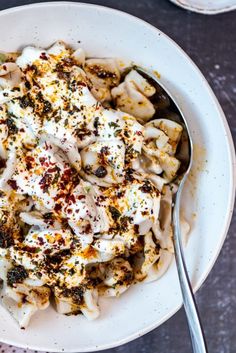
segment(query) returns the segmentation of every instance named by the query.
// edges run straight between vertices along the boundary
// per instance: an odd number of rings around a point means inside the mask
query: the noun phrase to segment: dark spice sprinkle
[[[0,169],[7,167],[6,166],[6,160],[1,158],[0,159]]]
[[[149,181],[145,181],[143,185],[139,188],[143,193],[150,193],[152,190],[153,189],[151,183]]]
[[[30,107],[34,108],[34,103],[32,99],[29,94],[29,93],[25,95],[24,96],[19,98],[19,102],[20,106],[22,109],[27,109],[25,108]]]
[[[107,171],[105,167],[103,166],[101,166],[97,168],[94,173],[98,178],[102,178],[106,176],[107,175]]]
[[[16,266],[15,266],[8,271],[7,276],[7,283],[9,286],[13,286],[16,283],[22,283],[28,276],[28,274],[24,267],[20,265]]]
[[[45,100],[44,103],[43,113],[46,114],[50,113],[52,110],[52,106],[50,102]]]
[[[108,123],[109,127],[118,128],[119,126],[120,125],[114,122],[110,122]]]
[[[39,102],[43,104],[42,114],[47,114],[51,112],[52,111],[52,107],[51,103],[44,98],[42,93],[41,92],[41,91],[37,93],[36,98]]]
[[[113,219],[113,220],[117,221],[116,220],[120,218],[121,214],[119,210],[113,206],[109,206],[109,212],[110,212]]]
[[[5,231],[0,229],[0,248],[6,248],[4,249],[8,248],[14,244],[14,241],[10,230]]]
[[[109,155],[109,150],[108,146],[103,146],[100,151],[100,153],[104,154],[105,155]]]
[[[12,189],[16,191],[18,188],[17,184],[15,180],[9,179],[7,182],[8,185],[11,186]]]
[[[44,219],[49,219],[53,218],[53,213],[49,212],[50,213],[45,213],[43,216]]]
[[[10,134],[14,134],[18,133],[18,129],[13,118],[9,116],[6,120],[6,124],[8,128],[8,133]]]
[[[134,230],[136,234],[139,234],[139,225],[137,224],[134,225]]]
[[[133,174],[134,170],[130,168],[129,167],[126,171],[125,176],[125,180],[129,182],[132,182],[134,179]]]
[[[82,304],[83,302],[83,300],[84,290],[82,286],[76,286],[78,287],[67,288],[62,291],[62,295],[65,297],[71,298],[74,303],[77,304]]]
[[[96,136],[98,136],[99,120],[99,118],[97,117],[95,117],[93,125],[95,129],[94,134]]]
[[[120,223],[118,229],[119,227],[119,231],[123,232],[127,231],[128,225],[130,222],[131,224],[131,218],[126,216],[122,216],[124,217],[120,217],[119,221]]]
[[[79,139],[83,140],[86,136],[90,136],[91,135],[91,131],[89,129],[81,127],[82,128],[79,128],[75,130],[75,134]]]
[[[94,66],[87,66],[87,70],[88,70],[93,74],[98,75],[96,76],[102,79],[111,78],[116,78],[116,77],[115,73],[108,71],[106,71],[102,66],[96,65],[92,65]]]
[[[116,137],[120,135],[122,131],[123,130],[119,129],[114,132],[114,136]]]
[[[61,262],[71,255],[71,253],[70,249],[63,249],[65,250],[58,251],[56,254],[50,255],[50,253],[48,253],[46,260],[47,265],[50,267],[50,265],[53,265],[53,267],[60,265]]]
[[[22,246],[21,250],[30,253],[27,255],[34,254],[40,252],[40,248],[39,248],[32,246],[31,246],[26,245]]]
[[[26,80],[25,82],[25,86],[28,90],[29,88],[30,90],[31,86],[30,82]]]

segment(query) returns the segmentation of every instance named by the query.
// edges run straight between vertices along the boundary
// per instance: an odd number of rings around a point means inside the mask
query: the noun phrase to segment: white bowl
[[[192,175],[186,188],[182,210],[192,224],[191,234],[186,250],[187,264],[194,289],[198,289],[209,273],[220,251],[228,229],[233,209],[235,186],[235,156],[230,132],[222,110],[203,76],[186,54],[170,39],[157,29],[138,19],[122,12],[99,6],[78,3],[52,2],[14,8],[0,12],[0,34],[1,50],[16,50],[28,44],[47,46],[59,39],[75,46],[81,45],[91,56],[106,56],[127,58],[150,69],[156,69],[161,75],[161,79],[177,99],[189,123],[195,147],[195,157]],[[17,325],[4,308],[0,307],[0,341],[27,348],[50,351],[86,352],[114,347],[134,339],[153,329],[165,321],[179,309],[182,301],[174,262],[168,272],[158,281],[153,283],[136,285],[118,299],[101,299],[101,317],[91,323],[81,316],[70,317],[59,315],[51,308],[38,314],[32,319],[30,327],[23,331]]]
[[[236,0],[185,0],[169,0],[171,1],[177,5],[191,11],[210,15],[213,14],[217,14],[234,10],[236,9]]]

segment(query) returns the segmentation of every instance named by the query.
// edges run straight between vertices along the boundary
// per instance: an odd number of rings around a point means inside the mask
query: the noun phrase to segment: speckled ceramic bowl
[[[231,11],[236,9],[236,0],[169,0],[171,1],[177,5],[191,11],[209,15],[221,13]]]
[[[90,56],[101,56],[122,57],[159,72],[163,82],[177,99],[188,121],[194,142],[194,164],[191,176],[185,190],[182,211],[191,224],[191,234],[186,250],[186,259],[194,290],[198,289],[209,273],[222,247],[229,225],[233,208],[235,185],[235,159],[231,135],[223,112],[205,79],[191,60],[173,41],[157,29],[136,18],[124,13],[103,7],[85,4],[58,2],[25,6],[0,12],[0,43],[3,50],[17,50],[28,44],[47,46],[60,39],[76,47],[80,44]],[[153,283],[136,285],[118,299],[101,299],[101,315],[98,320],[90,322],[81,316],[63,316],[58,314],[51,308],[34,316],[29,327],[25,330],[20,330],[15,322],[4,308],[0,307],[0,341],[23,347],[49,351],[85,352],[114,347],[139,337],[164,322],[180,308],[182,302],[175,263],[159,281]]]

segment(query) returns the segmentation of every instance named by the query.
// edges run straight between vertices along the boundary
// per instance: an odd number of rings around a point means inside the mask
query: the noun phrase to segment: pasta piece
[[[160,254],[159,260],[150,267],[146,277],[144,280],[145,283],[155,281],[162,277],[168,269],[173,259],[173,254],[168,251],[161,249],[160,250],[159,256]]]
[[[118,296],[128,289],[133,279],[133,271],[128,261],[125,260],[121,258],[115,258],[111,263],[106,265],[105,272],[104,287],[101,287],[100,292],[101,290],[102,295],[107,297],[114,296]]]
[[[67,230],[44,229],[37,229],[33,227],[26,236],[24,240],[24,245],[32,248],[36,248],[38,252],[43,252],[47,254],[52,254],[60,250],[69,249],[71,248],[73,237],[71,232],[69,229]]]
[[[6,122],[5,124],[6,118],[6,112],[4,108],[2,108],[2,111],[0,108],[0,120],[1,118],[0,125],[0,157],[2,160],[6,160],[7,158],[6,142],[8,135],[8,128]]]
[[[47,228],[51,228],[59,230],[62,228],[62,224],[56,219],[54,218],[52,214],[50,214],[46,213],[45,216],[39,212],[37,211],[33,211],[29,212],[21,212],[20,215],[21,220],[29,225],[40,226],[38,227]]]
[[[7,187],[7,183],[11,178],[16,169],[17,161],[16,151],[17,150],[13,149],[9,152],[8,158],[6,162],[6,166],[3,172],[0,176],[0,188],[2,189],[6,189]]]
[[[164,177],[169,181],[173,180],[176,176],[178,170],[180,166],[180,161],[174,157],[175,152],[183,130],[182,126],[172,121],[165,119],[158,119],[150,122],[145,125],[145,135],[143,149],[144,159],[143,157],[143,162],[147,170],[158,174],[164,171]]]
[[[86,73],[92,84],[91,92],[98,101],[102,102],[111,100],[111,95],[110,91],[112,87],[118,86],[120,79],[120,73],[116,62],[114,59],[100,58],[95,58],[91,59],[86,59],[84,69]]]
[[[152,96],[155,92],[155,88],[149,84],[147,80],[140,75],[137,71],[133,70],[125,77],[125,81],[118,86],[112,89],[111,93],[116,105],[116,107],[132,115],[136,118],[142,123],[148,121],[154,115],[155,111],[154,106],[148,98]]]
[[[162,166],[161,168],[160,162],[156,156],[150,155],[148,152],[144,154],[139,158],[140,164],[140,166],[149,173],[156,175],[161,174],[163,171]]]
[[[61,141],[57,138],[51,135],[46,135],[46,134],[41,136],[42,140],[42,141],[46,141],[53,144],[62,150],[66,155],[71,165],[78,171],[80,171],[81,167],[81,159],[80,154],[78,149],[77,144],[74,143],[74,144],[67,141]]]
[[[72,194],[68,197],[68,201],[62,209],[63,214],[67,217],[69,224],[79,238],[83,247],[93,242],[93,233],[101,231],[101,227],[105,226],[106,219],[102,222],[98,207],[95,204],[91,190],[92,188],[88,182],[88,184],[84,183],[84,185],[79,185],[74,189]]]
[[[84,292],[82,286],[74,286],[76,287],[66,288],[55,287],[54,290],[56,309],[59,313],[68,315],[80,313],[80,309],[83,302]]]
[[[4,281],[3,282],[3,283],[7,281],[7,274],[9,270],[12,266],[11,261],[10,261],[6,258],[8,254],[8,253],[5,249],[4,253],[2,250],[3,250],[1,246],[0,251],[1,249],[0,258],[0,280]]]
[[[92,320],[96,319],[99,315],[100,311],[97,303],[98,299],[98,295],[96,290],[87,290],[83,291],[82,287],[73,287],[70,289],[61,290],[58,288],[56,288],[55,293],[56,308],[59,313],[70,315],[73,314],[77,314],[81,312],[88,318],[86,319]]]
[[[15,62],[18,56],[19,56],[19,52],[8,52],[0,51],[0,63],[2,64],[6,62]]]
[[[81,48],[77,48],[79,49],[76,49],[72,55],[72,57],[75,61],[76,65],[78,65],[82,67],[84,67],[85,63],[85,53],[83,49]]]
[[[84,303],[81,308],[81,311],[85,316],[88,320],[93,320],[97,318],[99,316],[100,312],[98,305],[98,294],[97,290],[86,290],[84,294]]]
[[[145,125],[145,140],[151,141],[152,139],[153,143],[150,147],[153,147],[154,151],[157,148],[162,151],[167,153],[170,155],[174,155],[176,151],[177,146],[182,134],[183,129],[181,125],[173,121],[166,119],[157,119],[150,122]]]
[[[0,65],[0,87],[3,89],[11,89],[15,87],[19,87],[19,86],[22,81],[22,75],[21,71],[18,66],[14,63],[10,62],[3,63],[5,64]]]
[[[120,112],[120,116],[123,121],[124,121],[124,125],[122,133],[123,140],[126,142],[126,163],[128,163],[134,160],[141,153],[144,137],[143,135],[144,129],[142,125],[136,121],[136,119],[130,115]]]
[[[31,318],[36,311],[41,310],[45,310],[49,305],[50,288],[44,287],[31,287],[24,284],[17,284],[16,286],[12,287],[5,285],[1,293],[2,298],[2,302],[19,324],[20,328],[26,328],[28,325]]]
[[[107,240],[107,239],[100,238],[97,240],[95,240],[92,246],[97,250],[100,252],[102,252],[110,254],[114,257],[121,255],[125,252],[125,246],[124,242],[120,239]]]
[[[148,232],[144,237],[143,262],[142,261],[142,259],[138,259],[138,260],[142,262],[140,268],[141,269],[138,269],[135,276],[137,280],[144,280],[146,277],[150,268],[156,263],[160,256],[155,244],[153,240],[153,237],[152,232]]]
[[[1,192],[0,205],[0,248],[6,249],[11,247],[20,237],[21,230],[20,229],[15,213],[15,209],[13,204],[9,202],[9,200],[8,195]]]
[[[17,322],[18,323],[20,328],[24,329],[28,327],[29,324],[32,317],[37,311],[38,310],[36,306],[30,303],[24,303],[23,305],[19,305],[18,301],[16,301],[10,297],[9,293],[7,291],[6,295],[2,294],[2,303],[7,310],[9,311],[12,316]]]
[[[18,156],[18,163],[14,173],[9,173],[9,177],[13,180],[18,193],[27,194],[35,198],[38,198],[48,210],[53,210],[60,195],[62,196],[67,194],[73,186],[79,182],[78,178],[75,177],[75,173],[67,161],[63,153],[55,146],[46,142],[42,142],[36,149],[20,156]]]
[[[110,218],[110,228],[117,229],[115,228],[122,229],[122,233],[127,234],[128,236],[127,230],[129,233],[130,227],[135,229],[136,233],[142,235],[149,231],[158,218],[160,201],[161,196],[156,188],[147,180],[139,180],[134,179],[127,184],[125,183],[115,187],[111,187],[103,190],[103,194],[105,197],[104,203]]]
[[[136,263],[137,269],[135,274],[135,278],[140,281],[149,282],[157,279],[161,277],[165,272],[168,268],[172,259],[172,255],[170,252],[160,249],[158,252],[156,245],[153,240],[152,232],[148,232],[144,237],[144,246],[143,257],[136,259]]]
[[[3,104],[8,102],[14,99],[15,98],[21,97],[23,94],[22,90],[20,89],[18,90],[6,88],[2,90],[0,90],[0,104]]]
[[[99,141],[90,145],[82,150],[81,153],[82,164],[84,172],[82,174],[87,180],[101,186],[107,186],[111,184],[116,184],[121,183],[124,177],[123,172],[125,155],[125,147],[122,141],[118,140],[110,140],[106,141]]]
[[[173,253],[174,251],[173,246],[173,242],[172,237],[173,239],[172,220],[172,193],[169,185],[166,185],[163,189],[162,197],[160,203],[159,221],[154,224],[152,228],[154,234],[160,245],[162,249],[165,249]]]

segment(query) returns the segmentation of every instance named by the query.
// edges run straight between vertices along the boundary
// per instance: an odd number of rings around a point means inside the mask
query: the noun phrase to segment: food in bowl
[[[89,320],[99,317],[98,296],[119,296],[135,283],[157,280],[166,271],[172,259],[173,250],[171,216],[173,195],[176,190],[175,180],[183,159],[184,132],[166,94],[139,73],[134,66],[126,65],[120,60],[108,58],[87,58],[81,48],[75,50],[58,41],[48,49],[26,46],[21,53],[1,53],[0,80],[0,230],[0,271],[2,303],[12,314],[23,329],[28,326],[31,317],[36,311],[45,309],[49,306],[51,297],[58,313],[69,315],[83,313]],[[183,233],[189,232],[189,224],[182,219]]]

